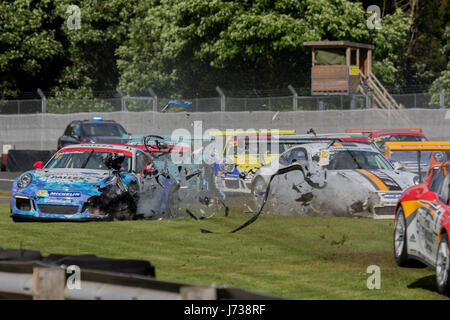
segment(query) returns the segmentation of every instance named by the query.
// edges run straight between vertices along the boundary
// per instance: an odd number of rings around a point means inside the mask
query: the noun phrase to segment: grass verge
[[[40,250],[44,255],[52,253],[77,254],[93,253],[103,257],[145,259],[155,265],[158,278],[204,284],[244,288],[261,293],[295,299],[448,299],[436,292],[434,280],[435,272],[430,269],[406,269],[397,267],[393,258],[392,245],[393,221],[339,218],[262,216],[252,225],[234,234],[227,233],[248,219],[250,215],[232,212],[229,217],[214,217],[210,219],[197,221],[185,219],[154,221],[136,221],[89,223],[14,223],[9,217],[9,204],[0,204],[0,246],[4,248],[19,248],[21,241],[24,248]],[[370,290],[366,287],[370,275],[365,272],[370,265],[378,265],[381,270],[381,290]],[[201,233],[200,228],[216,231],[209,234]]]

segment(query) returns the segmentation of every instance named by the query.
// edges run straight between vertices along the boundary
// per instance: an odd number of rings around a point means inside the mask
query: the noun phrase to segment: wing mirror
[[[40,161],[36,162],[33,166],[34,169],[39,170],[43,169],[44,164],[43,161]]]

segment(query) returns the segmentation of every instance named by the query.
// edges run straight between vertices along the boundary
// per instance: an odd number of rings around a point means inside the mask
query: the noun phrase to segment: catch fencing
[[[309,110],[309,111],[367,109],[375,108],[372,97],[359,94],[349,95],[305,96],[298,96],[294,91],[293,95],[274,96],[262,97],[258,96],[252,97],[233,97],[224,95],[216,97],[177,99],[181,102],[190,102],[188,107],[172,104],[167,108],[165,108],[172,99],[153,96],[125,96],[88,99],[60,99],[44,96],[40,99],[18,99],[0,100],[0,114],[32,114],[41,113],[64,114],[86,112],[114,112],[118,111],[141,112],[145,111],[162,112],[164,108],[166,112],[209,112],[276,111],[286,111]],[[416,108],[436,109],[450,107],[450,93],[446,92],[439,93],[420,93],[392,94],[393,98],[405,109]]]

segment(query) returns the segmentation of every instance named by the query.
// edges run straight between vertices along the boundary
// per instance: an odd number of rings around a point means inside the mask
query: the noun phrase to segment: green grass
[[[14,223],[9,217],[9,204],[0,204],[0,246],[4,248],[19,248],[21,240],[24,248],[40,250],[44,255],[52,253],[77,254],[94,253],[102,257],[144,259],[155,265],[158,278],[204,284],[212,284],[243,288],[271,295],[297,299],[448,299],[435,290],[434,271],[430,269],[407,269],[397,267],[393,259],[392,248],[393,221],[384,221],[364,219],[302,217],[287,217],[263,215],[252,225],[234,234],[226,233],[247,220],[249,215],[232,212],[228,218],[223,216],[197,221],[185,219],[154,221],[136,221],[93,223]],[[381,270],[381,290],[368,290],[366,284],[369,275],[366,271],[369,265],[378,265]],[[200,232],[200,227],[217,232],[207,235]]]

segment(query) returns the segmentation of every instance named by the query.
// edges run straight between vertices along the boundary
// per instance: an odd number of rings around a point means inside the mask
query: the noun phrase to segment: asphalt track
[[[0,172],[0,190],[5,191],[10,191],[12,186],[13,181],[22,173],[20,172]]]

